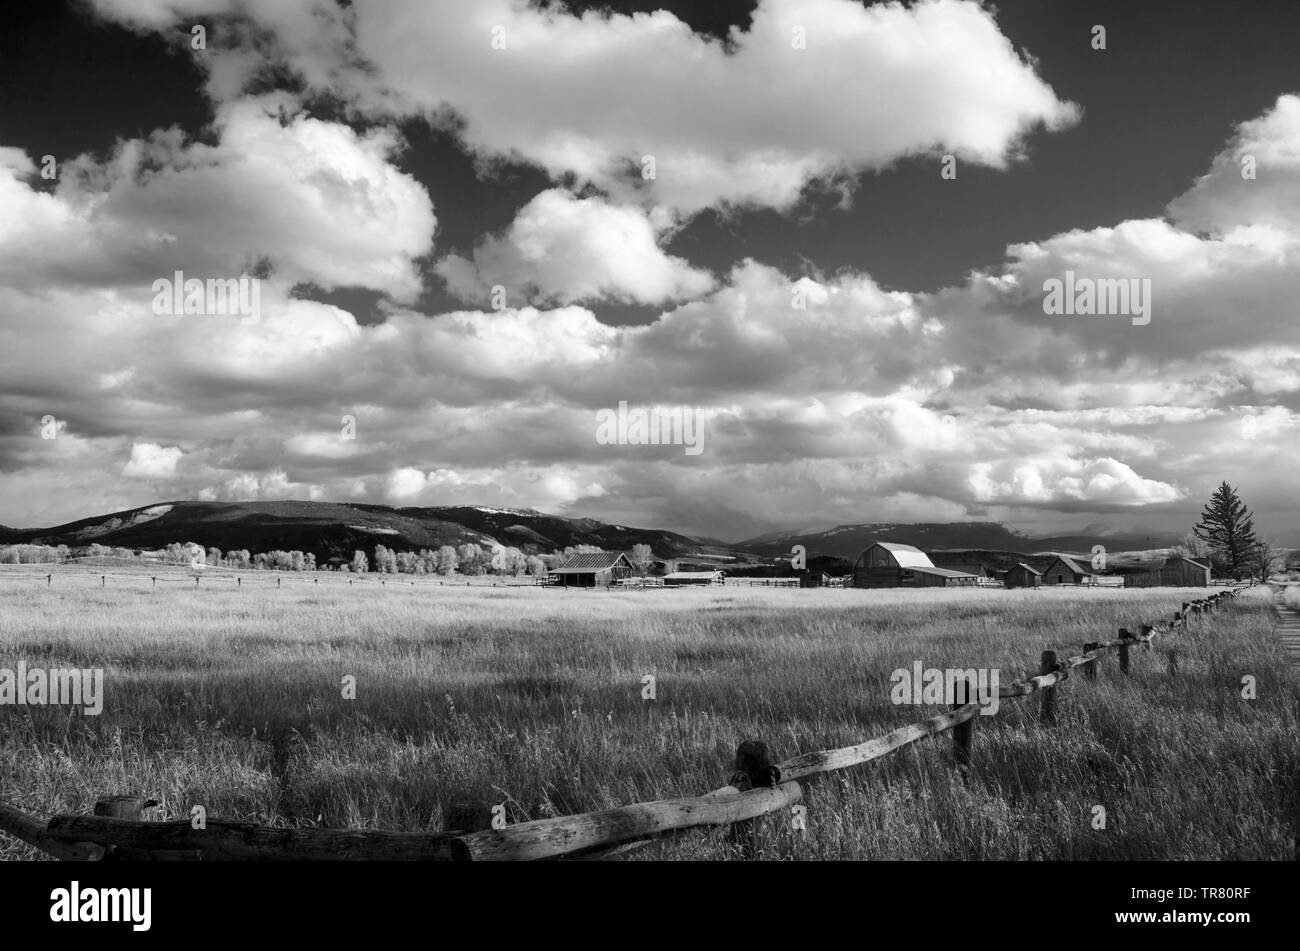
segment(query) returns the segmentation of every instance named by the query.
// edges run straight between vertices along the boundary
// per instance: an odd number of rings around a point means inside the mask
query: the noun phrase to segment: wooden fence
[[[853,746],[807,753],[773,764],[765,742],[750,740],[739,744],[729,784],[702,796],[641,803],[577,815],[525,822],[493,829],[493,808],[489,803],[461,804],[445,810],[444,833],[417,833],[315,828],[279,828],[213,819],[202,829],[193,829],[189,821],[143,822],[143,810],[153,804],[138,796],[102,797],[91,816],[56,816],[44,822],[0,802],[0,829],[61,860],[414,860],[459,861],[606,858],[643,846],[665,833],[700,827],[725,827],[728,838],[746,858],[757,854],[757,818],[776,812],[788,813],[803,797],[801,781],[875,760],[925,739],[952,731],[955,766],[965,770],[973,764],[975,728],[982,709],[975,700]],[[1218,608],[1253,582],[1185,603],[1170,621],[1141,625],[1137,634],[1121,627],[1115,640],[1083,644],[1083,653],[1061,660],[1055,651],[1043,651],[1039,676],[998,687],[1000,699],[1024,698],[1041,692],[1043,720],[1054,720],[1057,690],[1078,668],[1094,679],[1099,659],[1116,652],[1121,673],[1130,673],[1132,647],[1149,646],[1154,637],[1185,628],[1190,621]],[[975,683],[969,683],[966,698],[974,696]]]

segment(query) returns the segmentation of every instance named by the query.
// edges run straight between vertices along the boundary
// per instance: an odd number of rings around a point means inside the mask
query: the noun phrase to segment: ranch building
[[[1185,586],[1190,587],[1208,587],[1210,582],[1210,566],[1185,557],[1175,556],[1165,559],[1162,563],[1144,566],[1139,570],[1125,572],[1124,582],[1126,587]]]
[[[1005,584],[1007,588],[1018,587],[1040,587],[1043,574],[1025,563],[1017,563],[1005,572]]]
[[[562,586],[585,587],[607,586],[631,576],[635,569],[626,556],[620,552],[578,553],[559,566],[548,571],[548,582]]]
[[[861,552],[854,565],[852,579],[853,587],[862,588],[893,587],[939,587],[974,586],[978,580],[976,575],[950,569],[936,567],[925,553],[910,545],[888,542],[878,542]]]
[[[1073,559],[1067,556],[1061,555],[1054,558],[1043,573],[1042,584],[1048,585],[1071,584],[1092,584],[1096,576],[1083,568]]]

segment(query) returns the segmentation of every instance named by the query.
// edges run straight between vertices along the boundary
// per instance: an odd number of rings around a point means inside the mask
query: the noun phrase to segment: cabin
[[[1096,576],[1079,565],[1074,559],[1063,555],[1054,558],[1043,573],[1041,583],[1045,585],[1074,584],[1091,584],[1095,582]]]
[[[559,566],[548,571],[548,583],[566,587],[588,587],[607,586],[632,576],[634,568],[626,555],[620,552],[578,553]]]
[[[1004,582],[1007,588],[1018,587],[1031,587],[1036,588],[1040,586],[1042,581],[1042,573],[1022,562],[1018,563],[1007,570],[1004,576]]]
[[[663,577],[662,582],[665,587],[700,585],[720,585],[725,583],[725,571],[718,569],[699,571],[680,571],[667,574]]]
[[[934,566],[926,554],[913,546],[889,542],[878,542],[861,552],[853,567],[852,585],[856,588],[903,587],[951,587],[976,585],[979,579],[973,574]]]
[[[1208,587],[1210,583],[1210,566],[1182,556],[1175,556],[1165,559],[1162,563],[1142,566],[1124,573],[1124,587],[1150,587],[1163,586],[1186,587]]]

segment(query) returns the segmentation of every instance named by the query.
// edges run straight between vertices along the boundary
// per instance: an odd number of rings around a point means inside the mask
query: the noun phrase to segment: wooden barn
[[[1022,562],[1013,566],[1006,571],[1004,578],[1006,587],[1040,587],[1042,579],[1042,573]]]
[[[1067,556],[1062,555],[1055,557],[1042,574],[1042,584],[1046,585],[1069,584],[1090,584],[1096,576],[1082,567],[1073,559]]]
[[[568,561],[548,572],[549,583],[562,586],[593,587],[611,584],[632,576],[634,569],[627,557],[621,551],[574,554]]]
[[[725,572],[719,569],[699,571],[680,571],[667,574],[663,577],[663,585],[667,587],[697,585],[722,585],[725,580]]]
[[[1124,587],[1148,587],[1165,586],[1188,587],[1208,587],[1210,582],[1210,566],[1182,556],[1173,556],[1160,563],[1124,572]]]
[[[887,542],[878,542],[861,552],[853,567],[852,586],[859,588],[895,587],[937,587],[974,586],[979,581],[975,575],[950,569],[936,567],[925,553],[910,545]]]

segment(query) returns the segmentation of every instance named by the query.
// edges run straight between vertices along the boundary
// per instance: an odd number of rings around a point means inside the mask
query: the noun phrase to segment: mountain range
[[[92,544],[135,549],[159,549],[174,541],[256,552],[276,549],[312,551],[321,565],[333,558],[347,560],[354,550],[372,551],[376,543],[401,551],[471,543],[491,547],[497,543],[539,555],[578,545],[592,545],[608,550],[630,550],[635,544],[648,544],[658,558],[688,559],[720,564],[767,563],[790,555],[793,545],[803,545],[810,558],[853,559],[875,540],[909,543],[942,559],[943,553],[980,550],[1010,553],[1089,552],[1094,544],[1104,544],[1109,552],[1142,549],[1175,543],[1176,539],[1141,535],[1085,534],[1031,537],[999,522],[926,523],[865,523],[825,529],[771,533],[732,543],[656,529],[623,526],[590,519],[550,515],[535,510],[478,506],[394,507],[373,504],[300,501],[227,502],[174,501],[83,519],[55,527],[23,529],[0,526],[0,544],[28,543],[76,547]]]

